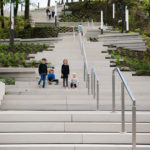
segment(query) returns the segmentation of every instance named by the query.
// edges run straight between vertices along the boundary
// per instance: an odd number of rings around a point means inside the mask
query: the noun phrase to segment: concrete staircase
[[[0,149],[5,150],[41,150],[65,149],[70,150],[75,150],[73,149],[82,150],[86,149],[89,150],[91,149],[94,150],[100,149],[105,150],[131,150],[131,121],[131,113],[128,111],[127,116],[126,133],[119,133],[121,126],[119,122],[121,116],[120,112],[113,113],[109,112],[99,112],[79,111],[75,112],[71,111],[23,111],[20,112],[16,111],[6,111],[0,113]],[[150,125],[149,118],[150,112],[140,112],[137,116],[137,145],[137,150],[149,150],[150,148],[149,144],[150,134],[146,132],[150,132],[149,125]]]
[[[53,53],[35,57],[38,59],[42,59],[39,57],[45,57],[55,65],[56,70],[55,71],[58,78],[60,72],[59,68],[63,58],[69,58],[69,63],[71,68],[71,72],[77,72],[80,82],[78,89],[64,89],[61,87],[62,81],[59,86],[53,85],[47,85],[45,89],[37,88],[37,83],[36,79],[33,81],[17,81],[15,86],[7,86],[5,90],[9,93],[4,98],[3,105],[1,105],[0,118],[0,150],[73,150],[131,150],[132,148],[131,144],[132,140],[131,128],[132,128],[131,120],[132,116],[131,111],[126,112],[126,133],[120,133],[121,129],[121,112],[116,110],[115,114],[111,112],[111,94],[109,80],[103,80],[109,78],[106,75],[102,80],[107,81],[106,87],[101,86],[100,91],[100,110],[103,106],[107,107],[107,111],[96,111],[96,100],[94,100],[92,96],[87,95],[87,90],[84,82],[83,81],[83,62],[78,41],[73,41],[73,37],[67,36],[61,42],[57,43]],[[150,150],[150,118],[150,112],[143,109],[137,112],[137,150]],[[94,45],[92,53],[88,51],[87,55],[91,63],[94,58],[94,63],[96,63],[99,56],[95,50]],[[97,63],[96,70],[102,64],[107,70],[108,68],[106,64],[101,62]],[[111,78],[110,69],[107,73]],[[93,57],[93,51],[96,55]],[[92,62],[89,66],[92,67]],[[120,103],[117,102],[119,107]],[[90,43],[86,43],[87,46]]]

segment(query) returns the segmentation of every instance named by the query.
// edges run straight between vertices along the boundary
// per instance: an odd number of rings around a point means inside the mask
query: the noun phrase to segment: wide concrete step
[[[117,33],[115,34],[110,34],[100,35],[100,38],[105,38],[112,37],[110,38],[117,37],[138,37],[139,35],[139,33]]]
[[[23,88],[28,88],[26,89],[30,88],[28,89],[34,88],[38,88],[40,87],[36,84],[38,83],[31,84],[27,84],[29,85],[22,83],[24,84],[18,85],[7,85],[6,87],[7,89],[18,88],[18,89]],[[46,89],[52,90],[55,89],[55,90],[58,89],[59,90],[63,88],[63,86],[62,88],[63,83],[59,83],[57,86],[56,83],[53,82],[50,86],[47,82],[46,85]],[[79,81],[80,84],[78,84],[78,89],[83,89],[87,86],[85,86],[85,82],[82,80],[81,82]],[[70,87],[70,82],[69,84],[69,89]],[[42,88],[42,83],[41,86]]]
[[[41,88],[9,88],[11,89],[7,89],[8,94],[12,94],[13,96],[13,94],[18,95],[16,94],[21,95],[21,94],[26,95],[36,95],[34,94],[39,95],[87,95],[88,91],[86,88],[82,89],[67,89],[69,88],[63,89],[64,88],[60,89],[53,89],[43,88],[45,89]]]
[[[9,94],[22,95],[20,94],[28,95],[26,94],[37,95],[42,95],[46,94],[51,95],[72,95],[70,94],[75,95],[75,94],[77,95],[79,94],[83,95],[83,94],[87,95],[88,91],[88,89],[86,88],[80,88],[82,89],[78,88],[74,89],[70,88],[63,88],[59,89],[55,88],[51,89],[47,88],[19,88],[21,89],[17,88],[13,87],[15,88],[10,88],[6,89],[8,93]],[[107,93],[112,93],[111,85],[109,86],[108,84],[109,89],[103,88],[101,88],[102,87],[104,87],[104,85],[102,85],[99,87],[102,89],[100,89],[100,93],[109,94]],[[120,94],[119,81],[118,84],[118,88],[115,89],[116,93],[116,94]],[[134,91],[135,94],[141,95],[141,93],[138,92],[140,91]],[[147,93],[147,91],[143,91],[142,94],[146,93]]]
[[[4,145],[0,145],[0,149],[5,150],[61,150],[59,149],[64,150],[132,150],[132,146],[130,145],[125,145],[121,144],[117,145],[113,144],[2,144]],[[150,145],[137,145],[136,150],[148,150],[150,149]]]
[[[124,43],[128,44],[129,43],[144,43],[146,42],[142,39],[134,39],[132,40],[127,40],[123,41],[125,40],[113,41],[114,40],[110,41],[103,42],[105,43],[103,44],[107,43],[114,44],[118,44],[122,43],[120,44]]]
[[[63,97],[62,99],[58,97],[54,97],[47,98],[49,97],[38,99],[40,98],[35,99],[37,98],[18,99],[8,99],[4,98],[4,101],[3,101],[1,106],[0,107],[3,110],[35,110],[59,110],[96,110],[97,102],[93,97],[89,96],[88,98],[86,95],[85,99],[83,96],[74,98],[73,97],[65,96],[67,97]],[[99,101],[99,110],[107,111],[111,111],[112,109],[112,101],[110,101],[111,97],[109,98],[103,98],[103,96],[102,95],[102,100]],[[136,109],[142,111],[149,111],[150,109],[149,99],[148,98],[142,100],[138,99]],[[132,110],[132,103],[130,99],[131,98],[126,98],[126,102],[125,109],[128,110]],[[117,99],[116,100],[116,110],[121,110],[121,102],[119,98]]]
[[[100,36],[100,40],[106,42],[106,41],[109,42],[113,42],[121,41],[125,40],[123,41],[136,40],[142,40],[144,39],[138,36],[127,36],[129,37],[125,36],[123,37],[108,37],[104,38],[106,37],[102,38]]]
[[[118,46],[119,44],[119,46],[121,45],[125,46],[123,45],[133,45],[138,44],[136,45],[142,46],[146,44],[142,41],[133,42],[132,44],[132,40],[131,42],[126,43],[128,42],[105,42],[103,45],[105,46],[114,45]]]
[[[45,99],[41,100],[11,100],[7,100],[3,101],[3,102],[0,108],[3,110],[35,110],[67,110],[96,110],[96,101],[94,100],[62,100],[44,100]]]
[[[121,131],[121,123],[93,123],[83,122],[85,123],[77,122],[59,122],[61,123],[53,122],[54,123],[46,122],[16,122],[18,123],[12,122],[8,122],[10,123],[0,123],[0,132],[3,133],[36,133],[54,133],[52,132],[61,133],[74,133],[78,132],[83,133],[120,133]],[[137,132],[140,133],[150,133],[150,123],[137,123]],[[131,123],[127,123],[126,126],[126,132],[132,132],[132,125]]]
[[[90,122],[88,123],[97,122],[102,122],[106,123],[107,122],[116,123],[120,123],[121,121],[121,112],[117,111],[118,112],[113,113],[110,111],[0,111],[0,122]],[[150,112],[137,112],[137,122],[140,123],[150,123]],[[132,113],[127,111],[125,117],[127,123],[132,121]]]
[[[132,134],[130,133],[0,133],[0,144],[27,144],[25,143],[32,144],[39,144],[37,143],[46,144],[88,144],[104,144],[108,143],[115,144],[131,144],[132,140]],[[137,136],[137,144],[149,144],[150,134],[150,133],[138,133]]]
[[[45,95],[5,95],[4,98],[4,100],[80,100],[78,99],[83,100],[93,100],[93,96],[91,95],[66,95],[68,96],[64,95],[47,95],[49,96]]]

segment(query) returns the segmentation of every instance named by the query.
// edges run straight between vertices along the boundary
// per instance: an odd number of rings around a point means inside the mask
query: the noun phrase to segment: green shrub
[[[35,53],[39,51],[42,51],[48,48],[49,46],[45,44],[41,44],[39,43],[35,44],[31,43],[33,44],[25,43],[18,43],[14,44],[14,49],[13,53],[10,49],[10,46],[8,45],[0,45],[0,67],[25,67],[32,66],[32,67],[36,66],[36,64],[34,60],[31,64],[31,65],[26,63],[26,59],[28,59],[28,55],[32,53]]]
[[[6,84],[7,85],[15,85],[16,79],[14,78],[1,78],[0,76],[0,81]]]

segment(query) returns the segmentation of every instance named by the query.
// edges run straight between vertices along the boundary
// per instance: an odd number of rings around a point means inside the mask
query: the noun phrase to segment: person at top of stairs
[[[55,14],[55,12],[56,11],[52,10],[52,18],[54,18]]]
[[[46,13],[48,17],[49,10],[50,12],[49,8],[46,8]]]
[[[42,62],[39,66],[39,73],[41,77],[41,78],[38,83],[40,86],[40,84],[43,79],[43,88],[45,88],[45,82],[47,74],[47,65],[46,64],[47,60],[44,58],[43,57]]]
[[[48,13],[49,19],[50,21],[51,17],[52,14],[50,9]]]

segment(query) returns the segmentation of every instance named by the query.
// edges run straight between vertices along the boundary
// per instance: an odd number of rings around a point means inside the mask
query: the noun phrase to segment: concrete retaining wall
[[[0,82],[0,105],[2,101],[5,94],[5,84],[2,82]]]

